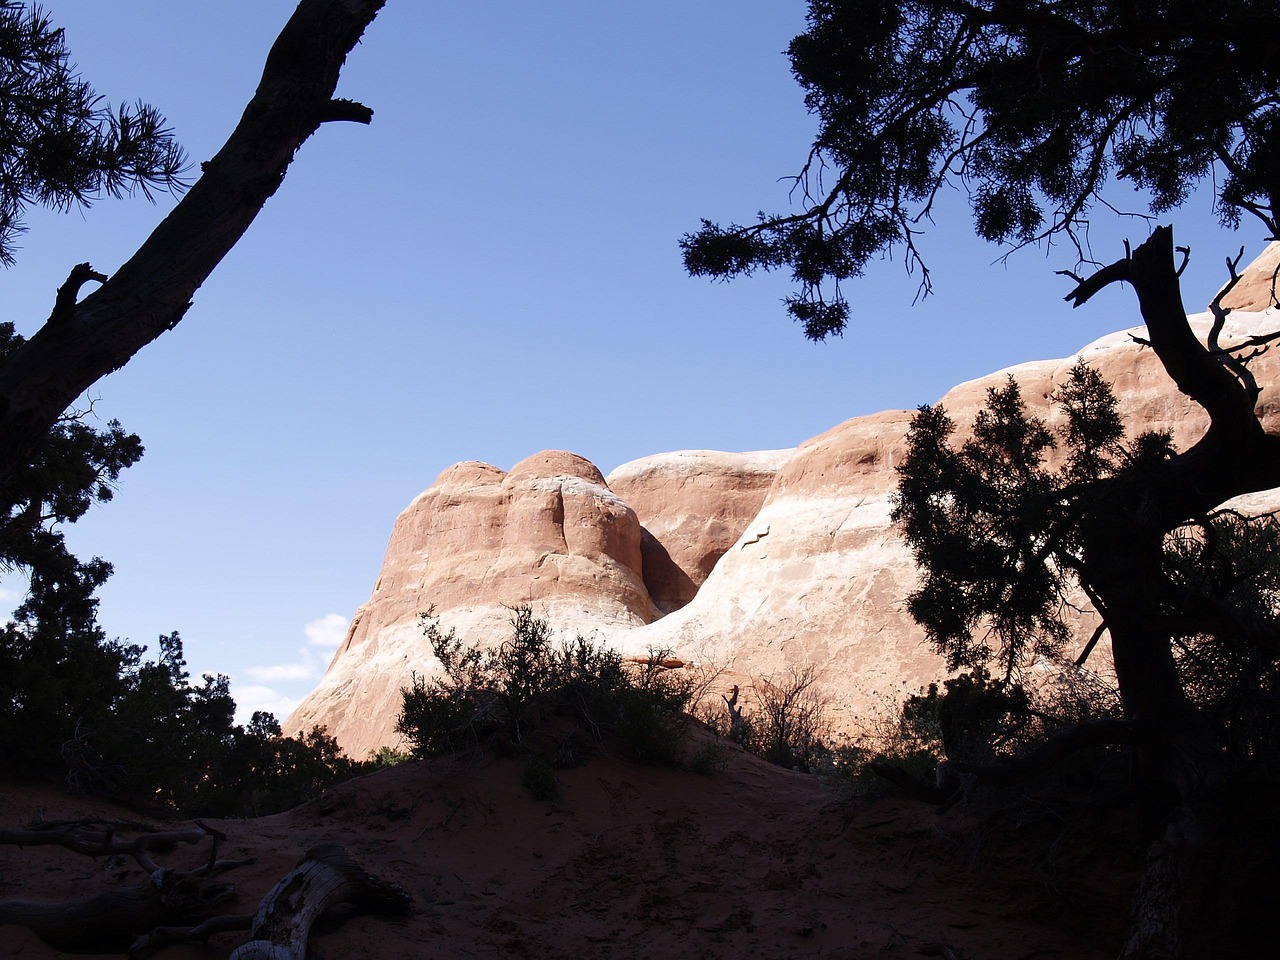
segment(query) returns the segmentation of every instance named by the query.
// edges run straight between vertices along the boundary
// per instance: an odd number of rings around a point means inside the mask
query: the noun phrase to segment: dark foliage
[[[155,189],[172,191],[181,187],[185,158],[156,109],[142,102],[113,108],[73,71],[62,30],[54,27],[40,7],[10,0],[0,0],[0,263],[11,263],[24,209],[31,204],[60,209],[87,204],[103,195],[118,197],[140,190],[145,196]]]
[[[50,620],[49,629],[58,629],[50,618],[63,617],[70,625],[81,625],[93,616],[92,593],[110,574],[110,566],[98,559],[83,565],[68,552],[58,525],[77,521],[93,504],[111,501],[120,472],[138,461],[144,451],[139,437],[126,433],[117,421],[111,420],[101,432],[88,424],[93,415],[91,410],[66,414],[51,428],[24,467],[0,479],[0,500],[12,505],[7,515],[0,518],[0,570],[25,569],[31,577],[31,598],[22,615],[22,620]],[[0,364],[24,343],[11,323],[0,323]],[[59,615],[61,603],[69,608]]]
[[[1067,591],[1079,586],[1105,618],[1106,608],[1095,595],[1092,563],[1081,547],[1085,529],[1117,507],[1108,501],[1107,479],[1143,476],[1173,454],[1167,435],[1147,434],[1126,443],[1109,384],[1080,361],[1054,398],[1066,417],[1056,436],[1041,420],[1028,416],[1015,380],[989,391],[987,407],[976,418],[972,437],[957,448],[951,440],[955,427],[940,407],[922,407],[912,423],[893,514],[921,566],[922,584],[909,598],[909,610],[953,668],[969,668],[969,681],[949,681],[941,701],[992,733],[986,742],[998,746],[995,731],[1028,711],[1018,684],[1031,661],[1059,658],[1069,637]],[[1274,516],[1249,517],[1220,509],[1166,536],[1158,599],[1159,626],[1174,648],[1179,680],[1193,705],[1209,720],[1222,750],[1235,757],[1276,759],[1280,654],[1280,526]],[[960,754],[960,736],[952,735],[947,755],[974,756],[975,744],[969,734]],[[1046,467],[1046,453],[1063,445],[1062,466]],[[994,662],[1001,671],[994,681],[984,672]],[[977,715],[990,708],[991,725]]]
[[[253,815],[287,808],[370,765],[350,761],[320,729],[288,739],[269,715],[256,715],[248,727],[236,726],[227,677],[206,675],[199,684],[191,684],[177,633],[160,638],[156,660],[144,660],[145,648],[108,639],[97,623],[95,592],[112,572],[109,564],[97,558],[84,562],[70,554],[58,526],[78,520],[94,504],[111,500],[121,472],[142,457],[142,443],[113,420],[96,430],[92,405],[61,415],[25,458],[0,474],[0,571],[20,571],[30,580],[27,597],[0,633],[0,764],[10,774],[65,778],[72,787],[169,812]],[[0,0],[0,263],[11,263],[24,209],[33,204],[61,210],[102,197],[182,188],[183,154],[155,109],[145,104],[112,108],[73,71],[62,33],[37,6]],[[0,367],[17,355],[25,342],[10,322],[0,324]],[[71,280],[58,297],[58,306],[73,305],[78,287]],[[83,276],[103,281],[85,265]]]
[[[1280,32],[1280,4],[1239,0],[1102,3],[1073,0],[1026,3],[979,0],[811,0],[807,31],[793,40],[788,53],[810,109],[820,120],[819,134],[795,183],[798,212],[761,216],[754,225],[707,223],[682,241],[687,269],[696,276],[731,277],[789,265],[799,290],[786,303],[812,340],[842,331],[850,313],[840,283],[860,274],[869,261],[898,246],[929,292],[929,273],[916,245],[940,189],[957,185],[969,198],[977,234],[989,240],[1027,244],[1059,234],[1075,237],[1112,176],[1147,192],[1153,214],[1176,208],[1205,178],[1212,178],[1219,217],[1233,226],[1245,212],[1260,219],[1274,238],[1280,190],[1280,76],[1271,39]]]
[[[1173,532],[1166,541],[1166,577],[1186,599],[1195,616],[1179,617],[1176,609],[1170,612],[1171,621],[1185,625],[1172,633],[1179,669],[1189,700],[1210,719],[1219,747],[1227,756],[1257,761],[1262,768],[1274,770],[1280,762],[1280,523],[1274,515],[1252,517],[1224,509]]]
[[[819,691],[817,671],[811,665],[803,668],[792,668],[786,673],[752,681],[750,695],[740,704],[740,689],[735,685],[730,696],[722,696],[724,711],[702,703],[696,714],[712,732],[735,742],[748,751],[778,766],[802,772],[813,772],[830,754],[830,723],[827,715],[828,699]]]
[[[525,605],[513,609],[511,638],[492,650],[466,646],[453,630],[442,632],[435,617],[423,615],[423,632],[443,671],[439,677],[416,677],[403,692],[403,709],[396,725],[417,757],[443,756],[485,749],[523,754],[530,763],[525,780],[535,794],[548,797],[547,769],[580,763],[590,742],[598,747],[619,746],[634,758],[651,763],[678,763],[692,685],[662,666],[663,657],[656,653],[636,664],[625,663],[619,654],[578,638],[571,642],[553,642],[549,625]],[[575,728],[564,734],[541,739],[538,735],[558,718],[570,719]],[[589,736],[585,743],[579,729]]]
[[[907,453],[898,468],[899,482],[892,519],[900,526],[923,572],[923,584],[909,597],[909,610],[953,668],[983,666],[996,657],[1006,678],[1035,656],[1057,654],[1071,635],[1063,619],[1065,592],[1080,564],[1073,551],[1079,541],[1073,528],[1091,498],[1084,479],[1131,465],[1128,451],[1120,447],[1114,395],[1097,373],[1079,362],[1057,398],[1066,414],[1065,438],[1071,449],[1066,467],[1051,471],[1044,466],[1045,456],[1058,442],[1043,421],[1027,416],[1017,383],[1011,377],[1003,388],[992,388],[974,424],[972,437],[957,449],[950,443],[955,426],[941,407],[922,407],[911,423]],[[993,651],[987,638],[998,641]]]
[[[272,715],[256,712],[248,726],[236,725],[227,676],[205,675],[194,685],[189,678],[178,633],[160,637],[156,659],[144,660],[145,647],[107,641],[91,618],[75,626],[59,618],[57,629],[38,617],[10,622],[0,636],[0,763],[9,775],[63,780],[73,789],[143,807],[153,812],[184,815],[255,816],[285,810],[317,794],[324,787],[375,768],[380,762],[349,760],[320,727],[294,738],[284,736]]]
[[[0,631],[0,762],[10,774],[64,778],[75,788],[166,811],[188,814],[254,815],[281,810],[313,795],[324,785],[354,775],[365,767],[343,756],[334,741],[318,729],[296,739],[281,737],[269,717],[244,729],[233,724],[234,708],[226,677],[205,676],[199,684],[190,684],[177,633],[160,638],[156,661],[145,661],[143,647],[108,639],[96,621],[96,591],[111,574],[111,565],[98,558],[83,562],[70,553],[58,526],[78,520],[93,504],[111,501],[119,474],[142,456],[142,442],[112,420],[103,431],[90,426],[91,410],[63,416],[42,440],[30,462],[3,480],[3,500],[16,505],[0,522],[0,569],[21,571],[29,579],[27,597]],[[0,324],[0,362],[23,343],[10,324]]]

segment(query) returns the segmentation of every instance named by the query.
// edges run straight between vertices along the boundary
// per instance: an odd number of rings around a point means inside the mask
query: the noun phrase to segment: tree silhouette
[[[241,237],[282,182],[298,148],[323,124],[338,121],[371,122],[372,110],[334,95],[344,61],[386,0],[301,0],[270,50],[259,85],[231,136],[213,158],[201,164],[201,175],[132,257],[109,277],[86,264],[72,266],[43,326],[0,363],[0,516],[12,515],[16,502],[12,484],[60,416],[98,379],[126,364],[135,353],[181,321],[199,287]],[[118,115],[116,125],[134,130],[142,111]],[[80,301],[79,291],[91,281],[99,287]],[[110,191],[115,180],[106,179],[100,186]]]
[[[800,210],[726,228],[708,221],[682,241],[686,266],[692,274],[725,278],[789,266],[798,287],[787,308],[815,341],[842,331],[850,314],[842,286],[874,256],[897,250],[930,286],[919,234],[941,190],[955,184],[969,199],[979,236],[1016,245],[1079,235],[1114,176],[1148,191],[1151,216],[1176,208],[1202,181],[1211,178],[1219,218],[1230,226],[1249,216],[1280,237],[1280,71],[1269,40],[1280,33],[1280,3],[1224,0],[1096,3],[1079,0],[1021,3],[998,0],[811,0],[808,30],[790,44],[791,62],[821,129],[794,184]],[[1150,347],[1178,389],[1207,411],[1210,426],[1190,448],[1179,452],[1159,436],[1124,443],[1106,392],[1082,370],[1063,389],[1072,432],[1059,439],[1025,413],[1015,383],[993,392],[968,444],[953,450],[945,411],[925,408],[915,420],[896,513],[923,567],[924,585],[911,599],[912,611],[954,666],[983,665],[995,657],[1009,670],[1026,657],[1061,647],[1067,638],[1060,608],[1068,579],[1083,586],[1108,634],[1126,719],[1071,734],[1051,746],[1058,752],[1092,739],[1132,743],[1138,777],[1148,802],[1165,817],[1169,829],[1148,864],[1126,957],[1176,957],[1181,949],[1178,909],[1212,829],[1204,804],[1225,779],[1224,747],[1206,691],[1214,675],[1240,677],[1250,662],[1272,677],[1280,654],[1280,632],[1266,604],[1274,571],[1264,565],[1244,580],[1203,573],[1226,569],[1274,531],[1217,512],[1232,497],[1280,486],[1280,439],[1264,431],[1255,409],[1262,392],[1247,363],[1280,334],[1227,344],[1221,295],[1214,303],[1214,326],[1204,343],[1190,329],[1178,282],[1182,267],[1169,226],[1158,226],[1137,249],[1087,275],[1067,274],[1075,284],[1065,298],[1078,308],[1110,284],[1127,283],[1136,295]],[[1073,451],[1061,473],[1043,469],[1042,455],[1061,438]],[[1190,676],[1184,667],[1189,644],[1211,665]]]
[[[1280,74],[1270,40],[1280,28],[1280,10],[1271,2],[1168,0],[1103,3],[1081,0],[1024,3],[1001,0],[812,0],[807,30],[789,44],[791,63],[820,129],[793,187],[801,209],[725,227],[709,221],[682,241],[686,266],[692,274],[724,278],[789,266],[798,287],[787,307],[813,340],[842,332],[850,312],[841,286],[882,253],[898,250],[919,273],[922,292],[930,291],[930,274],[919,240],[941,190],[956,186],[970,199],[976,233],[989,240],[1028,244],[1057,235],[1074,237],[1097,205],[1109,206],[1101,192],[1113,176],[1149,191],[1152,214],[1175,209],[1203,180],[1212,178],[1218,215],[1228,225],[1248,214],[1276,237],[1280,192]]]
[[[335,745],[318,730],[296,743],[265,731],[234,728],[226,677],[205,677],[203,686],[189,684],[177,634],[162,639],[156,662],[142,660],[143,648],[108,640],[96,620],[96,591],[112,570],[101,558],[82,562],[68,552],[59,526],[77,520],[94,503],[112,499],[115,480],[142,455],[142,442],[115,422],[95,431],[72,405],[96,381],[181,320],[197,290],[279,187],[299,146],[324,123],[334,121],[371,122],[371,109],[333,96],[344,60],[386,0],[301,0],[268,54],[261,82],[230,138],[137,252],[109,278],[88,264],[72,264],[44,325],[27,340],[9,323],[0,324],[0,570],[23,569],[31,581],[26,599],[0,632],[0,762],[13,771],[74,774],[89,789],[122,796],[150,795],[178,808],[205,801],[191,786],[229,781],[208,771],[219,762],[233,766],[255,751],[278,754],[271,776],[256,772],[269,801],[255,800],[256,807],[272,807],[306,787],[302,780],[282,793],[276,773],[310,764],[329,776],[339,769]],[[87,205],[98,197],[185,188],[183,155],[158,112],[144,103],[112,109],[72,68],[62,34],[38,7],[0,0],[0,262],[10,262],[25,207]],[[99,288],[80,301],[80,290],[90,282]]]

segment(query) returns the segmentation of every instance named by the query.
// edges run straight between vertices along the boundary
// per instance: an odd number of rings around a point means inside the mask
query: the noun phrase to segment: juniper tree
[[[1239,0],[1044,0],[810,0],[807,30],[791,42],[789,58],[820,129],[793,184],[798,209],[726,226],[708,221],[681,242],[690,273],[722,278],[787,267],[797,284],[786,308],[815,341],[841,332],[850,318],[846,289],[871,258],[894,252],[918,271],[925,294],[931,286],[921,233],[943,188],[958,187],[970,202],[976,234],[1014,247],[1080,235],[1117,179],[1146,192],[1151,220],[1175,209],[1197,188],[1212,189],[1218,217],[1230,227],[1248,218],[1280,238],[1280,65],[1274,55],[1280,3]],[[1158,438],[1133,439],[1121,454],[1113,422],[1076,436],[1070,475],[1043,471],[1039,460],[1054,438],[1022,412],[1016,388],[996,392],[971,444],[952,451],[944,412],[923,410],[913,426],[913,462],[903,476],[897,515],[925,570],[911,608],[956,666],[1001,657],[1006,663],[1066,641],[1058,607],[1066,576],[1083,586],[1108,634],[1126,719],[1096,732],[1132,743],[1145,794],[1170,816],[1165,847],[1153,848],[1126,957],[1174,956],[1180,949],[1176,908],[1203,830],[1204,793],[1219,781],[1223,756],[1203,694],[1179,667],[1189,635],[1227,675],[1242,676],[1254,662],[1272,677],[1280,654],[1268,571],[1259,568],[1230,601],[1194,569],[1213,569],[1275,538],[1272,528],[1215,511],[1235,496],[1280,486],[1280,438],[1265,432],[1255,410],[1264,389],[1248,368],[1248,358],[1280,334],[1224,343],[1225,308],[1215,300],[1215,325],[1204,343],[1188,324],[1171,226],[1157,226],[1140,246],[1086,275],[1072,274],[1067,300],[1079,308],[1110,284],[1127,283],[1135,294],[1150,346],[1175,386],[1207,412],[1210,427],[1188,450],[1177,450]]]
[[[1280,6],[1272,0],[1166,0],[1009,2],[998,0],[811,0],[806,31],[789,44],[790,62],[820,129],[793,184],[800,209],[727,226],[708,221],[682,241],[686,266],[692,274],[726,278],[764,269],[790,268],[797,286],[787,308],[813,340],[842,332],[850,314],[843,287],[875,257],[896,250],[920,271],[922,289],[930,290],[930,276],[920,236],[941,190],[957,186],[969,199],[977,234],[992,241],[1026,244],[1079,231],[1098,206],[1108,207],[1103,188],[1114,178],[1148,191],[1153,215],[1173,210],[1205,180],[1211,180],[1219,217],[1230,226],[1249,216],[1276,238],[1280,183],[1280,67],[1274,55],[1274,38],[1280,31]]]
[[[942,187],[956,183],[968,191],[979,235],[1022,244],[1080,228],[1114,176],[1147,188],[1156,214],[1177,206],[1205,177],[1212,177],[1219,214],[1227,224],[1250,215],[1275,235],[1280,188],[1280,73],[1267,41],[1280,27],[1280,5],[1274,2],[1016,3],[955,0],[813,0],[807,30],[790,43],[792,65],[821,128],[797,179],[803,209],[746,226],[709,224],[682,242],[691,272],[726,277],[789,265],[800,287],[788,307],[815,340],[841,331],[849,314],[840,282],[857,275],[868,259],[896,246],[922,266],[918,227]],[[1147,329],[1146,340],[1178,388],[1206,409],[1212,426],[1191,449],[1150,455],[1142,470],[1091,477],[1096,516],[1077,520],[1090,557],[1088,581],[1109,634],[1128,717],[1160,732],[1161,745],[1152,745],[1147,767],[1158,789],[1183,790],[1176,741],[1194,723],[1174,666],[1170,629],[1158,610],[1166,536],[1237,495],[1280,486],[1280,439],[1265,433],[1253,409],[1261,391],[1240,351],[1220,341],[1220,323],[1206,345],[1193,336],[1183,304],[1171,228],[1161,226],[1125,257],[1075,281],[1067,299],[1079,307],[1106,286],[1124,281],[1133,288]],[[1035,562],[1025,562],[1022,577],[1042,576]],[[1029,455],[1045,440],[1027,437]]]

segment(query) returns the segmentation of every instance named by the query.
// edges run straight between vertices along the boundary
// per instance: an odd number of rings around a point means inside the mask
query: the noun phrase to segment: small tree
[[[1081,747],[1113,743],[1134,744],[1137,775],[1151,812],[1171,819],[1182,838],[1187,820],[1201,821],[1207,798],[1226,782],[1234,762],[1268,774],[1280,750],[1280,606],[1276,603],[1280,556],[1270,549],[1280,534],[1275,517],[1246,518],[1232,510],[1209,510],[1148,543],[1140,540],[1142,511],[1153,499],[1171,496],[1169,465],[1180,460],[1167,435],[1148,433],[1126,440],[1110,388],[1096,372],[1078,362],[1053,398],[1067,415],[1058,435],[1026,411],[1016,380],[992,389],[967,441],[953,445],[954,426],[941,407],[922,407],[912,422],[893,515],[921,566],[922,584],[909,598],[910,611],[953,669],[1000,670],[998,697],[951,705],[956,695],[974,688],[949,681],[944,705],[973,719],[973,705],[1006,714],[1009,693],[1021,697],[1022,671],[1035,660],[1059,660],[1072,636],[1066,621],[1072,587],[1084,591],[1103,623],[1075,662],[1082,665],[1103,631],[1110,633],[1125,718],[1092,718],[1056,729],[1038,752],[995,767],[974,743],[946,742],[952,769],[999,780],[1036,771]],[[1167,912],[1170,878],[1187,878],[1200,841],[1162,846],[1163,865],[1149,877],[1130,955],[1164,950],[1181,936]],[[1061,443],[1066,454],[1057,470],[1045,465],[1046,453]],[[975,730],[987,744],[991,731],[980,724]],[[1215,827],[1200,823],[1201,836],[1212,836]]]
[[[798,287],[787,308],[813,340],[842,332],[850,314],[842,286],[878,254],[900,250],[929,293],[930,277],[918,243],[940,190],[957,185],[968,197],[979,236],[1021,246],[1062,236],[1075,241],[1113,175],[1147,192],[1152,216],[1172,210],[1208,178],[1222,223],[1235,226],[1246,214],[1280,238],[1280,76],[1271,46],[1280,29],[1280,7],[1274,2],[1093,3],[1083,0],[1013,3],[1000,0],[810,0],[808,29],[789,46],[792,65],[821,128],[795,183],[800,210],[723,227],[709,221],[682,242],[689,272],[723,278],[789,266]],[[1198,840],[1211,833],[1201,822],[1206,788],[1220,780],[1221,766],[1211,727],[1187,691],[1177,653],[1188,632],[1252,648],[1270,663],[1277,657],[1274,633],[1244,612],[1251,604],[1219,605],[1182,588],[1169,568],[1168,539],[1193,526],[1206,546],[1222,537],[1217,507],[1234,497],[1280,486],[1280,438],[1266,433],[1255,411],[1262,389],[1247,366],[1253,351],[1280,339],[1280,334],[1223,344],[1226,310],[1215,300],[1215,323],[1205,342],[1193,335],[1182,300],[1172,229],[1163,225],[1121,258],[1073,281],[1067,300],[1078,308],[1111,284],[1127,283],[1136,294],[1149,345],[1178,389],[1206,411],[1211,426],[1189,450],[1175,451],[1164,437],[1137,438],[1121,453],[1111,445],[1115,427],[1094,422],[1074,448],[1076,475],[1048,473],[1040,462],[1051,436],[1021,413],[1016,389],[994,395],[974,446],[930,456],[927,446],[946,442],[951,425],[939,411],[923,411],[913,431],[917,471],[904,476],[903,513],[926,568],[926,592],[912,601],[954,663],[987,659],[986,635],[971,628],[990,625],[1006,670],[1023,655],[1060,647],[1065,638],[1057,612],[1064,576],[1080,581],[1109,634],[1126,719],[1088,730],[1134,741],[1138,775],[1153,806],[1169,814],[1168,842],[1153,853],[1126,957],[1167,957],[1182,952],[1177,912]],[[978,583],[961,569],[967,556],[987,575]],[[972,489],[978,476],[991,483],[990,490]],[[953,536],[941,521],[949,516],[958,523]]]
[[[830,732],[826,711],[829,701],[815,688],[818,678],[817,671],[811,666],[790,668],[784,675],[753,681],[754,707],[748,720],[749,734],[743,746],[770,762],[789,769],[811,772],[816,761],[828,751],[826,740]]]

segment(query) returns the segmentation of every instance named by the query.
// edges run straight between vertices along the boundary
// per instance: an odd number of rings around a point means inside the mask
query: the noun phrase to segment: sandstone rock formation
[[[735,454],[713,451],[684,451],[650,456],[624,464],[611,472],[607,479],[608,487],[635,510],[642,525],[642,556],[644,581],[656,606],[664,615],[680,608],[690,601],[722,555],[735,543],[758,512],[778,470],[792,450]]]
[[[813,667],[818,672],[838,723],[846,728],[942,675],[942,661],[925,646],[903,603],[917,577],[910,555],[890,525],[891,499],[910,412],[890,411],[851,419],[791,450],[743,455],[693,451],[648,457],[617,468],[606,481],[590,463],[569,453],[538,453],[506,473],[492,466],[468,462],[449,469],[397,519],[382,573],[321,684],[287,722],[290,731],[322,722],[355,755],[392,740],[400,686],[434,666],[422,643],[416,615],[433,604],[445,624],[482,643],[504,639],[509,605],[528,601],[567,634],[593,632],[628,655],[658,648],[725,670],[725,677],[741,683]],[[1110,335],[1083,348],[1079,354],[1114,384],[1126,423],[1145,430],[1167,430],[1180,448],[1193,443],[1206,427],[1203,412],[1175,389],[1150,350],[1133,339],[1140,330]],[[1050,399],[1076,358],[1030,362],[953,388],[940,400],[964,434],[989,390],[1014,375],[1032,413],[1057,423]],[[1272,245],[1226,302],[1241,304],[1221,342],[1280,329],[1280,312],[1242,312],[1265,302],[1280,245]],[[1279,347],[1257,358],[1251,367],[1263,385],[1280,383]],[[1260,410],[1270,432],[1280,432],[1280,404],[1274,387],[1264,390]],[[1274,509],[1280,500],[1264,495],[1248,498],[1251,509]],[[1211,319],[1203,314],[1193,322],[1203,336]]]
[[[1223,305],[1241,311],[1263,311],[1277,306],[1277,295],[1280,291],[1280,285],[1277,281],[1277,272],[1280,268],[1280,241],[1273,241],[1248,267],[1241,276],[1240,282],[1223,298]]]
[[[394,724],[400,705],[400,690],[415,672],[426,675],[437,667],[423,640],[419,615],[433,608],[465,637],[485,642],[504,639],[512,605],[529,603],[555,623],[586,632],[599,628],[643,625],[658,616],[641,576],[641,528],[634,511],[610,491],[597,468],[574,453],[544,452],[523,460],[508,473],[487,464],[467,461],[446,470],[398,516],[372,597],[354,614],[349,631],[319,686],[288,719],[286,729],[297,732],[322,723],[355,757],[395,739]]]
[[[844,729],[856,728],[858,718],[886,708],[943,674],[943,663],[923,642],[923,633],[905,612],[904,599],[917,582],[912,557],[889,523],[891,499],[910,412],[892,411],[853,419],[801,445],[779,471],[759,513],[686,607],[643,628],[609,634],[614,644],[634,655],[654,646],[725,668],[734,680],[780,676],[813,665],[823,682],[835,721]],[[1084,348],[1079,354],[1116,385],[1125,422],[1170,432],[1180,447],[1194,442],[1207,426],[1202,411],[1174,389],[1152,353],[1125,333],[1111,335]],[[963,435],[990,389],[1015,376],[1031,412],[1054,424],[1060,419],[1049,398],[1075,362],[1074,358],[1029,363],[957,386],[941,399]],[[1232,324],[1241,336],[1280,326],[1276,316],[1252,315]],[[1266,355],[1253,364],[1261,381],[1280,381],[1280,359]],[[1273,398],[1262,406],[1269,430],[1280,431],[1280,412]],[[1202,332],[1209,328],[1207,316],[1195,322]]]

